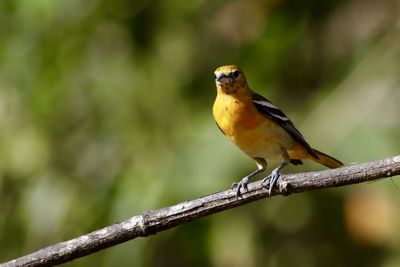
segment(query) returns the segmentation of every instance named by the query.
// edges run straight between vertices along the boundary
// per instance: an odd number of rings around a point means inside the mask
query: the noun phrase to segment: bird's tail
[[[336,159],[332,157],[317,150],[313,149],[318,156],[318,158],[311,157],[312,160],[325,166],[329,168],[337,168],[343,166],[343,163]]]

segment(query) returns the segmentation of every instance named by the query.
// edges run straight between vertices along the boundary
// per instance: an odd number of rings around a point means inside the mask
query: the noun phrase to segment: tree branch
[[[79,237],[44,248],[33,253],[2,264],[0,267],[23,266],[49,266],[67,262],[138,237],[148,236],[181,224],[187,223],[199,218],[264,198],[268,197],[267,190],[261,185],[261,181],[257,181],[248,185],[248,191],[237,197],[232,190],[228,190],[157,210],[146,211],[129,219]],[[325,171],[283,175],[279,180],[277,188],[272,195],[287,195],[301,192],[365,182],[393,176],[400,174],[400,155],[394,157],[366,163],[352,165],[340,168]]]

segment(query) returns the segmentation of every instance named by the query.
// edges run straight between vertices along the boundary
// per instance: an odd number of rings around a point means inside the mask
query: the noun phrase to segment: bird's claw
[[[261,183],[261,186],[267,188],[269,187],[270,176],[272,175],[269,175],[263,179]]]
[[[239,183],[238,182],[234,182],[231,186],[231,190],[235,189],[238,185]]]
[[[272,191],[276,185],[278,179],[281,175],[279,171],[275,169],[275,170],[272,171],[270,175],[269,175],[263,179],[261,185],[266,187],[268,190],[269,196],[271,196],[272,192]]]
[[[248,189],[247,185],[249,181],[249,178],[247,176],[243,178],[240,182],[236,182],[232,184],[231,188],[233,191],[236,187],[236,195],[239,196],[241,195],[241,191],[240,191],[242,187],[245,191],[248,191]]]

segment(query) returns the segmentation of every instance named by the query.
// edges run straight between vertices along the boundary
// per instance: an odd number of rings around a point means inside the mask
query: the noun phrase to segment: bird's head
[[[218,90],[222,90],[225,94],[234,94],[242,92],[240,91],[248,90],[247,82],[243,72],[239,68],[238,66],[234,65],[228,65],[226,66],[222,66],[216,69],[214,73],[215,75],[215,79],[216,85]]]

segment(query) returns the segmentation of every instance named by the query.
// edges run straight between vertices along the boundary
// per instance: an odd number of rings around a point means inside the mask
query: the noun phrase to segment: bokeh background
[[[78,236],[150,209],[156,209],[225,189],[255,168],[255,164],[230,143],[218,130],[213,120],[211,110],[215,94],[213,72],[219,65],[238,64],[244,70],[253,89],[271,100],[286,112],[313,146],[348,163],[368,161],[399,154],[400,108],[400,8],[398,0],[360,0],[338,1],[298,0],[169,1],[121,0],[52,1],[2,0],[0,4],[0,263],[46,246]],[[135,240],[74,261],[64,266],[266,266],[289,267],[338,266],[400,266],[400,198],[399,181],[397,177],[377,182],[265,200],[211,216],[149,237]],[[324,169],[313,162],[302,166],[287,168],[288,173]]]

